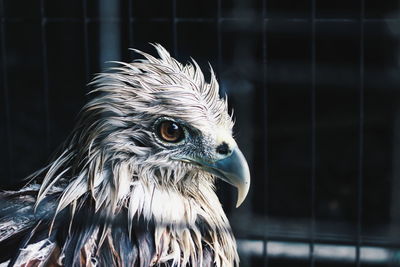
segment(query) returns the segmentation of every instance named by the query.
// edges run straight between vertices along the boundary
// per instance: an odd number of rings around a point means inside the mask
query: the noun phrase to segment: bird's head
[[[97,95],[84,108],[81,114],[81,119],[70,143],[77,147],[80,160],[75,165],[93,166],[89,170],[108,169],[110,173],[117,173],[116,166],[122,162],[135,179],[145,183],[157,183],[166,187],[178,188],[202,182],[202,179],[212,180],[217,177],[229,183],[238,189],[237,207],[243,202],[249,190],[250,176],[248,165],[232,135],[233,120],[228,113],[227,100],[219,97],[219,87],[212,69],[210,82],[206,82],[202,72],[195,61],[184,66],[178,62],[160,45],[155,45],[159,58],[134,50],[145,58],[129,63],[121,63],[110,72],[98,75],[92,84]],[[92,186],[95,190],[98,178],[93,178]],[[93,171],[92,177],[100,175]]]

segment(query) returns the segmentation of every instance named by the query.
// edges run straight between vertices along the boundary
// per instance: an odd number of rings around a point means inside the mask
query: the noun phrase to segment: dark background
[[[65,138],[72,129],[78,112],[87,99],[88,83],[95,73],[110,65],[103,63],[108,60],[132,60],[136,55],[127,48],[132,47],[154,53],[148,42],[159,42],[182,62],[195,58],[207,73],[209,61],[217,73],[223,94],[227,92],[237,120],[235,131],[237,139],[251,166],[252,186],[248,199],[238,210],[233,207],[236,198],[234,190],[223,184],[218,185],[219,194],[238,238],[243,266],[398,266],[400,242],[400,58],[399,49],[400,25],[400,2],[392,0],[191,0],[126,0],[122,1],[92,0],[0,0],[1,23],[0,116],[0,181],[3,187],[10,186],[44,165],[53,151]]]

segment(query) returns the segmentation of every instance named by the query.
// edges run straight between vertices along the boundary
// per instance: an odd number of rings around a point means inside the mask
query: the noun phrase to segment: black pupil
[[[177,124],[173,123],[169,123],[169,127],[168,125],[167,131],[168,135],[172,136],[176,136],[179,135],[179,126]]]

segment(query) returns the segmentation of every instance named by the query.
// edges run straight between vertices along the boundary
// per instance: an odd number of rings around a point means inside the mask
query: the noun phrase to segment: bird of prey
[[[194,60],[186,64],[179,63],[160,45],[154,44],[158,57],[136,50],[143,57],[130,63],[117,62],[117,67],[96,76],[92,83],[92,99],[82,109],[76,126],[60,150],[49,164],[29,177],[25,185],[16,191],[1,191],[0,198],[0,266],[238,266],[239,262],[235,239],[214,187],[215,179],[220,178],[236,187],[238,194],[237,207],[243,202],[249,190],[250,175],[248,166],[232,135],[233,119],[228,113],[227,99],[219,97],[219,85],[211,68],[211,81],[206,81],[200,68]]]

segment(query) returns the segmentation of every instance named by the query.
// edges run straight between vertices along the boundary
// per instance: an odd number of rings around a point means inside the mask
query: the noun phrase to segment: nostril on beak
[[[229,154],[232,151],[229,148],[228,144],[224,142],[223,143],[219,145],[216,149],[216,152],[220,154],[225,155]]]

